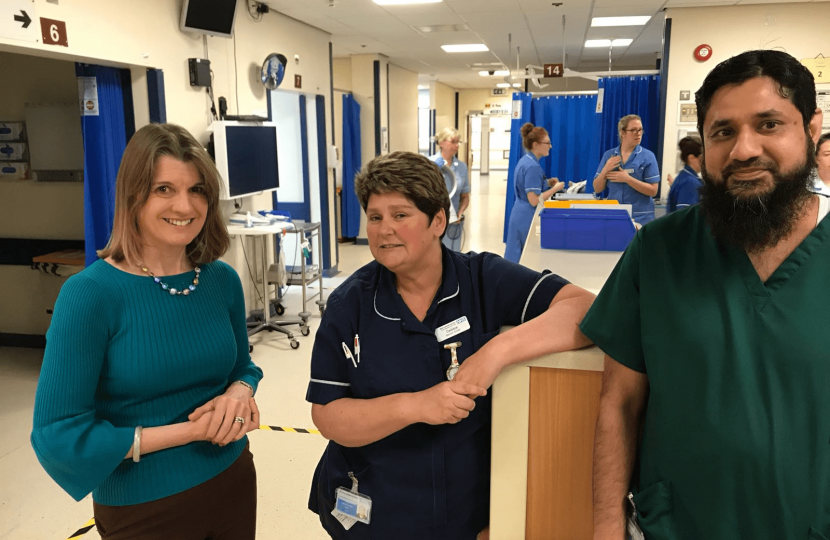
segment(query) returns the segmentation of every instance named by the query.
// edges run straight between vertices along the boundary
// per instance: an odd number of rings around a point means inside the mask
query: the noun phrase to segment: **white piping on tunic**
[[[525,321],[525,315],[531,299],[536,290],[543,280],[553,275],[554,274],[550,273],[546,274],[540,278],[534,286],[529,295],[526,301],[522,314],[520,321],[520,324],[523,324]]]
[[[377,314],[383,318],[392,321],[399,321],[402,319],[398,318],[394,318],[388,317],[382,314],[378,311],[376,303],[377,293],[377,286],[376,289],[374,297],[374,308]]]
[[[376,289],[374,299],[374,309],[377,314],[383,318],[388,320],[395,321],[400,321],[400,318],[394,318],[388,317],[382,314],[378,311],[376,303],[377,293],[377,287]],[[457,285],[457,289],[455,293],[439,301],[438,304],[439,304],[456,296],[460,293],[460,285]]]
[[[439,304],[454,297],[458,295],[460,291],[460,285],[461,284],[457,285],[457,289],[455,293],[439,301],[437,304]]]
[[[317,379],[311,378],[310,381],[316,383],[324,384],[328,385],[337,386],[347,387],[351,386],[350,383],[346,383],[331,381]]]

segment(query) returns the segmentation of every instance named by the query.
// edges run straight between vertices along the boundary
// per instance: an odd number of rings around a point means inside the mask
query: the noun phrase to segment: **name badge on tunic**
[[[331,513],[348,531],[356,522],[361,522],[369,525],[371,518],[372,502],[371,498],[358,492],[358,481],[351,471],[348,474],[353,484],[350,490],[340,487],[335,490],[335,507]]]
[[[635,171],[635,169],[631,168],[627,169],[624,169],[624,173],[625,172],[629,174],[633,174]]]
[[[470,329],[470,325],[466,316],[463,316],[436,329],[435,334],[438,341],[442,342],[466,331]]]

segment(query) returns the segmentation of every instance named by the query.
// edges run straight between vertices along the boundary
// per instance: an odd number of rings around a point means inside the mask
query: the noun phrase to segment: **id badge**
[[[435,332],[436,337],[439,343],[458,335],[470,329],[470,324],[466,316],[463,316],[436,329]]]
[[[335,512],[352,520],[364,523],[369,525],[371,519],[372,501],[369,497],[354,491],[339,487],[335,491],[336,498],[334,511],[331,513],[343,523],[343,521]]]

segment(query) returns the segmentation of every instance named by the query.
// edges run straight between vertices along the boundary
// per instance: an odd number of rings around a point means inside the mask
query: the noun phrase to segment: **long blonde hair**
[[[194,264],[204,264],[214,261],[226,252],[230,245],[230,241],[220,207],[220,190],[219,173],[207,152],[187,130],[175,124],[150,124],[137,131],[128,143],[122,158],[116,181],[115,210],[112,233],[106,247],[96,253],[101,258],[111,257],[114,261],[136,266],[142,263],[142,242],[139,224],[139,215],[151,192],[157,160],[161,156],[167,156],[194,165],[203,181],[208,210],[203,228],[186,249],[187,258]]]

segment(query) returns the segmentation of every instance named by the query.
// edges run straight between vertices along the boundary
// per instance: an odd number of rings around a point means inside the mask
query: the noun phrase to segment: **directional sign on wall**
[[[0,38],[36,42],[40,42],[41,31],[35,11],[35,7],[34,0],[2,0],[0,3]]]

